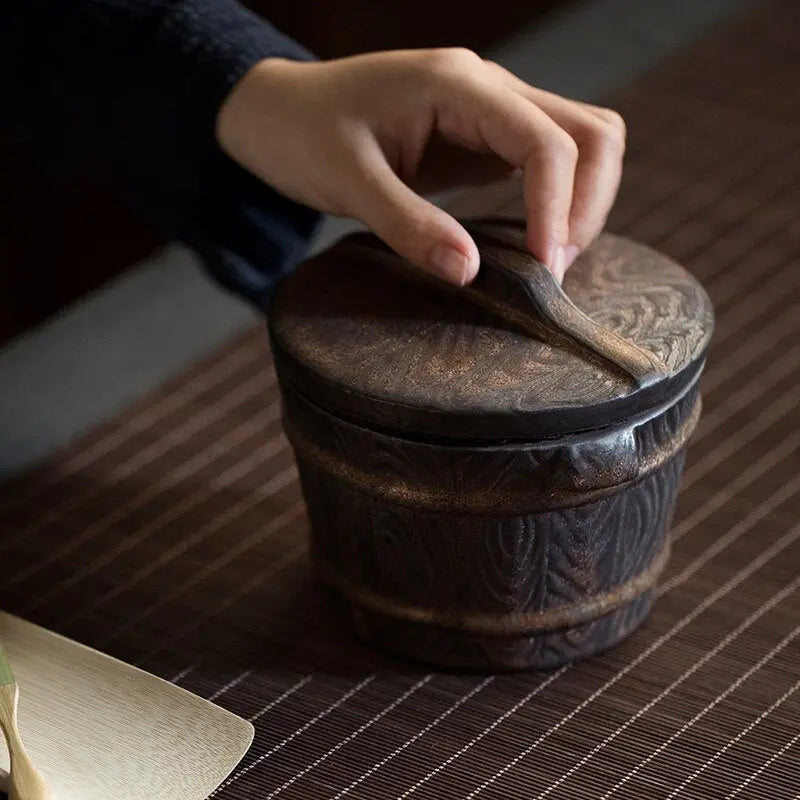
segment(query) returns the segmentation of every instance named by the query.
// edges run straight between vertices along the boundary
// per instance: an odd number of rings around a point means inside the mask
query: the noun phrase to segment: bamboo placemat
[[[341,627],[311,575],[306,555],[306,521],[292,459],[280,429],[277,393],[263,330],[254,332],[32,474],[7,485],[0,513],[4,575],[0,606],[165,677],[255,722],[256,742],[239,769],[216,796],[223,799],[412,798],[794,798],[800,791],[800,449],[800,262],[800,135],[798,3],[775,2],[634,85],[617,99],[630,128],[628,169],[610,229],[649,243],[687,264],[708,288],[718,312],[718,326],[704,382],[705,412],[692,446],[673,535],[675,552],[647,626],[611,654],[548,674],[473,676],[428,673],[361,647]]]

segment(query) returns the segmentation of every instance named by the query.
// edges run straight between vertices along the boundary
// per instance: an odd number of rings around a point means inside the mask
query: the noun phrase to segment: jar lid
[[[678,264],[646,247],[616,236],[602,235],[567,272],[562,290],[549,271],[526,251],[524,228],[516,223],[485,222],[468,225],[482,257],[478,277],[469,287],[457,288],[415,269],[369,234],[353,234],[300,266],[278,289],[270,310],[269,323],[276,366],[283,386],[333,414],[373,428],[419,438],[443,437],[470,440],[531,440],[597,429],[649,411],[679,396],[699,375],[713,328],[712,304],[699,283]]]

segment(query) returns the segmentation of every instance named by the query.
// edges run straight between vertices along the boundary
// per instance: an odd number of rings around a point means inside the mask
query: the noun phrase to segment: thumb
[[[350,205],[353,215],[366,225],[398,254],[421,268],[457,285],[465,285],[475,278],[479,265],[478,249],[469,234],[454,218],[413,191],[395,174],[376,142],[371,147],[361,148],[358,167],[351,188],[351,196],[354,200]]]

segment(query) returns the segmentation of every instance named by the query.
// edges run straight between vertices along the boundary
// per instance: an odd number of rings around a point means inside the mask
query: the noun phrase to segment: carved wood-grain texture
[[[286,422],[290,437],[315,415],[328,424],[312,428],[325,450],[334,450],[334,460],[319,460],[319,449],[306,450],[307,439],[292,438],[312,529],[312,551],[320,576],[342,597],[360,635],[405,656],[453,667],[505,669],[553,666],[603,650],[627,635],[647,614],[651,589],[666,561],[666,530],[672,513],[683,462],[683,446],[651,471],[652,452],[670,441],[666,426],[674,436],[694,415],[698,400],[694,390],[678,406],[639,426],[642,432],[629,428],[599,436],[600,440],[629,443],[629,451],[585,440],[571,445],[538,447],[527,445],[481,450],[442,446],[429,448],[427,461],[416,457],[427,446],[364,431],[359,441],[351,424],[337,433],[338,420],[301,404],[286,402]],[[388,479],[366,486],[358,484],[358,471],[405,478],[409,493],[387,493]],[[622,457],[627,483],[613,486],[614,470],[586,455],[595,443],[594,458],[605,452],[613,459]],[[592,501],[593,488],[577,489],[581,482],[591,484],[593,477],[608,490]],[[426,485],[438,488],[432,508],[423,508]],[[562,507],[532,511],[554,497]],[[473,505],[476,494],[490,500],[477,510]],[[528,484],[530,498],[521,489]]]

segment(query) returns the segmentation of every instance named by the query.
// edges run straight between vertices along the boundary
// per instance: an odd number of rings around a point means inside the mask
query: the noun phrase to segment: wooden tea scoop
[[[19,688],[1,642],[0,644],[0,722],[7,744],[10,762],[10,773],[7,780],[6,790],[9,800],[54,800],[54,796],[41,775],[35,768],[25,749],[19,733],[17,720],[19,695]]]

